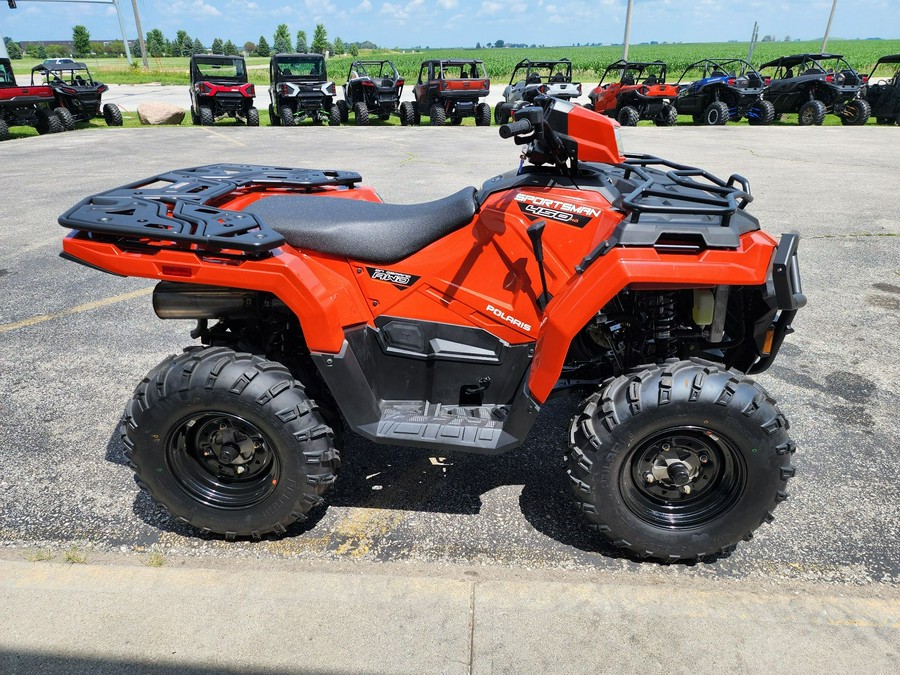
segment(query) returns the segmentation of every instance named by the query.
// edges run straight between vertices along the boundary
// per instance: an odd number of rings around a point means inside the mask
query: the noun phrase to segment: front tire
[[[495,105],[494,112],[494,120],[497,125],[500,125],[508,123],[510,118],[510,113],[506,108],[506,104],[504,101],[500,101]]]
[[[288,105],[282,105],[279,109],[279,115],[281,123],[281,126],[295,126],[295,118],[293,109]]]
[[[492,114],[489,104],[482,102],[477,104],[475,114],[475,120],[476,126],[490,126]]]
[[[285,367],[257,356],[221,348],[195,347],[168,359],[152,370],[137,388],[125,412],[123,439],[130,465],[135,471],[137,483],[174,517],[201,530],[225,535],[229,539],[239,536],[259,537],[270,532],[282,533],[289,524],[302,519],[316,505],[333,482],[340,461],[331,430],[318,409]]]
[[[340,115],[340,119],[342,123],[347,123],[349,119],[349,111],[348,106],[346,100],[341,99],[336,102]]]
[[[795,447],[787,435],[788,423],[765,390],[745,375],[699,359],[670,362],[616,378],[586,400],[570,424],[566,462],[574,500],[591,527],[615,545],[639,557],[668,561],[706,559],[731,552],[739,541],[748,539],[761,523],[771,521],[774,508],[787,497],[785,486],[795,470],[788,464]]]
[[[201,126],[209,126],[213,125],[215,121],[215,117],[212,109],[208,106],[199,106],[199,120]]]
[[[336,103],[331,105],[328,111],[328,118],[329,126],[340,126],[341,122],[341,114],[339,106]]]
[[[619,111],[617,115],[617,121],[623,126],[636,126],[640,119],[640,114],[637,109],[631,106],[624,106]]]
[[[5,120],[0,119],[0,141],[4,141],[10,138],[9,128]]]
[[[123,120],[120,108],[115,104],[107,103],[109,104],[104,104],[102,110],[105,122],[109,126],[123,126]]]
[[[41,109],[37,111],[36,129],[40,135],[60,133],[64,131],[63,123],[57,115],[52,110],[46,109]]]

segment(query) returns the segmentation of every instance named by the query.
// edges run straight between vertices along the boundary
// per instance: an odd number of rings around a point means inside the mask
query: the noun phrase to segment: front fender
[[[546,400],[560,376],[571,342],[586,324],[622,290],[629,287],[640,290],[692,288],[722,285],[759,285],[765,283],[776,241],[764,232],[754,231],[741,236],[738,250],[709,249],[696,254],[661,253],[650,247],[617,247],[600,257],[582,273],[574,276],[563,290],[555,295],[547,307],[541,325],[528,384],[531,395],[541,404]]]

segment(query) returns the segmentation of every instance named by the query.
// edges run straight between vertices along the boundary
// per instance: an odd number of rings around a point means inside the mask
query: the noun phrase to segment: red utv
[[[474,59],[456,60],[444,60],[436,59],[425,61],[421,64],[418,80],[413,91],[416,102],[404,102],[400,108],[401,125],[419,124],[423,115],[429,115],[431,126],[443,126],[448,119],[454,125],[461,124],[463,117],[475,117],[476,126],[490,126],[492,114],[489,104],[479,101],[490,93],[490,82],[481,60]]]
[[[54,111],[55,99],[52,89],[48,86],[34,86],[20,87],[16,82],[10,60],[5,58],[0,58],[0,141],[9,139],[9,126],[32,126],[41,134],[63,132],[64,128],[63,122]]]
[[[259,114],[254,106],[255,88],[253,84],[248,82],[245,61],[241,56],[207,55],[192,55],[190,63],[191,87],[191,116],[194,124],[210,125],[226,117],[232,118],[249,126],[259,126]]]
[[[677,111],[673,105],[679,89],[676,85],[666,84],[667,65],[661,61],[647,62],[631,62],[620,60],[609,65],[604,72],[599,84],[589,95],[590,103],[585,107],[614,118],[623,126],[636,126],[640,120],[651,120],[658,126],[673,126],[677,120]],[[604,82],[609,78],[616,81]]]

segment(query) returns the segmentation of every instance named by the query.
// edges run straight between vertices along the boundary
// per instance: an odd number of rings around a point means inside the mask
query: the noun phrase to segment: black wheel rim
[[[166,442],[166,460],[173,475],[183,489],[191,498],[209,506],[225,509],[240,509],[250,507],[264,501],[275,489],[281,476],[281,464],[270,440],[255,425],[240,417],[226,413],[211,411],[185,418],[175,426]]]
[[[746,487],[746,468],[735,444],[720,433],[702,427],[680,426],[666,429],[650,436],[636,445],[623,466],[620,481],[625,504],[637,517],[649,524],[670,529],[686,529],[700,527],[728,512],[739,500]]]

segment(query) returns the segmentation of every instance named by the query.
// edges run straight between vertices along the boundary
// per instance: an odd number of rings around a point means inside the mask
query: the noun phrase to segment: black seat
[[[262,198],[244,210],[253,214],[284,237],[287,243],[298,248],[374,263],[392,263],[405,258],[470,222],[477,209],[474,187],[467,187],[452,195],[432,202],[407,205],[376,203],[359,200],[308,195],[280,195]]]

